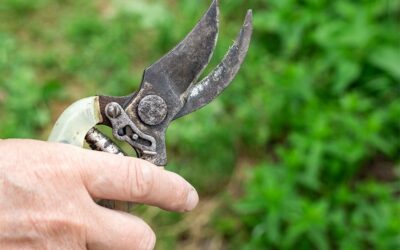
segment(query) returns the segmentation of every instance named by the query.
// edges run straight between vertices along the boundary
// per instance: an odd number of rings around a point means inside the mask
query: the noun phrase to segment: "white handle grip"
[[[81,99],[74,103],[65,110],[58,119],[54,126],[52,131],[48,139],[48,141],[65,143],[83,147],[85,137],[87,133],[90,129],[96,125],[101,122],[101,116],[99,107],[98,96]]]

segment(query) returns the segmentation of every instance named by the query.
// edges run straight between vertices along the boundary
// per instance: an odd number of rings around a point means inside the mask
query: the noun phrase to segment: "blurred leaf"
[[[398,81],[400,81],[400,49],[397,45],[397,47],[379,47],[372,51],[370,55],[369,60],[373,65],[383,70],[389,74],[393,77]]]
[[[334,92],[337,93],[342,93],[354,80],[358,78],[359,74],[361,73],[361,69],[358,63],[353,62],[349,61],[343,61],[338,65],[338,69],[335,83],[334,88]]]

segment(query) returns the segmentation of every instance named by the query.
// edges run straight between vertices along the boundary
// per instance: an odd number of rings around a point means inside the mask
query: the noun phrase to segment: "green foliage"
[[[21,15],[28,14],[36,10],[45,4],[47,0],[37,0],[33,1],[29,0],[4,0],[0,9],[1,10],[11,11]]]
[[[242,238],[250,238],[249,242],[245,244],[244,249],[258,249],[267,247],[273,249],[397,249],[400,245],[399,231],[400,225],[398,218],[400,211],[400,204],[390,191],[394,189],[394,184],[381,184],[367,180],[350,186],[346,183],[338,183],[333,187],[329,188],[322,183],[320,189],[316,190],[309,189],[304,183],[305,174],[301,175],[299,172],[282,165],[265,165],[258,166],[253,172],[251,181],[247,185],[247,194],[236,208],[245,229],[248,234]],[[318,179],[312,176],[308,179]]]
[[[16,42],[6,33],[0,33],[0,105],[0,115],[2,118],[0,125],[1,137],[31,137],[35,135],[38,129],[46,125],[49,121],[49,111],[47,107],[48,102],[56,93],[59,88],[58,82],[52,81],[48,81],[41,84],[37,84],[33,69],[29,64],[24,54],[18,50]]]
[[[399,10],[399,3],[388,6],[389,2],[347,1],[336,1],[323,3],[319,1],[269,1],[268,9],[258,11],[255,15],[255,39],[247,63],[254,68],[241,74],[244,79],[253,79],[258,84],[253,86],[243,82],[250,89],[245,104],[256,104],[245,108],[264,111],[240,118],[245,127],[256,119],[258,127],[264,122],[268,132],[251,129],[257,139],[250,142],[268,145],[271,160],[252,170],[252,177],[246,187],[246,194],[235,211],[248,235],[241,237],[243,249],[396,249],[400,247],[400,224],[397,218],[400,213],[400,204],[395,196],[398,191],[398,174],[394,169],[399,160],[400,112],[399,55],[397,26],[393,17]],[[383,164],[377,167],[391,175],[389,183],[378,183],[368,167],[375,158],[381,156],[389,160],[391,165],[385,171]]]
[[[254,11],[254,34],[248,56],[235,81],[217,100],[202,110],[174,122],[167,134],[169,169],[180,173],[197,187],[203,197],[221,193],[244,157],[252,162],[242,199],[216,197],[223,204],[212,216],[207,233],[223,240],[226,249],[400,249],[399,201],[400,99],[399,1],[333,0],[232,0],[220,2],[221,17],[219,41],[209,68],[219,62],[237,33],[248,7]],[[21,137],[46,138],[54,120],[67,105],[76,99],[95,94],[125,95],[138,87],[143,70],[171,48],[188,33],[210,2],[194,0],[165,1],[161,0],[112,1],[48,1],[6,0],[0,8],[0,137]],[[175,249],[188,234],[184,225],[186,216],[160,212],[154,209],[140,208],[140,212],[157,228],[160,249]],[[242,187],[234,181],[230,185]]]

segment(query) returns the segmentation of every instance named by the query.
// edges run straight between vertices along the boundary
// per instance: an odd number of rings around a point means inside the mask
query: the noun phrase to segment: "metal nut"
[[[141,100],[138,106],[138,114],[140,118],[145,124],[150,125],[157,125],[164,121],[164,120],[167,115],[167,106],[165,102],[160,96],[154,95],[148,95]]]
[[[107,105],[106,109],[106,113],[109,117],[113,118],[117,118],[121,115],[121,111],[120,108],[112,103],[111,103]]]

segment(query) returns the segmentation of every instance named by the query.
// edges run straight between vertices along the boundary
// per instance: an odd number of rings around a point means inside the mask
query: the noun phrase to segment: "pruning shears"
[[[219,65],[205,78],[197,82],[199,76],[208,64],[215,48],[218,34],[219,18],[218,1],[214,0],[207,11],[193,29],[179,44],[160,59],[145,70],[139,90],[129,95],[121,97],[103,96],[95,96],[82,99],[74,103],[63,112],[57,121],[49,137],[49,141],[69,143],[83,148],[85,140],[92,149],[124,155],[121,149],[110,139],[95,128],[96,125],[105,125],[111,127],[113,136],[117,140],[128,143],[136,152],[137,156],[159,166],[166,166],[167,158],[165,136],[167,128],[172,121],[198,110],[212,101],[228,86],[237,73],[248,51],[252,32],[252,11],[248,10],[244,23],[236,39]]]

